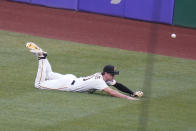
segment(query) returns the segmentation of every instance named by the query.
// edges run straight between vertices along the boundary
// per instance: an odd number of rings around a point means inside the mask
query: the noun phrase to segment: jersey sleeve
[[[110,80],[112,81],[108,81],[106,82],[108,86],[112,86],[116,84],[116,80]]]
[[[103,89],[108,87],[108,86],[105,81],[101,80],[98,80],[95,85],[95,89],[100,91],[103,90]]]

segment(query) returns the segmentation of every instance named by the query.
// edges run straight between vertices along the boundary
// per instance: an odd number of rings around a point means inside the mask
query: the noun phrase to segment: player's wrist
[[[130,96],[126,99],[131,100],[140,100],[138,98],[130,97]]]
[[[134,92],[134,93],[130,95],[133,97],[138,97],[136,93]]]

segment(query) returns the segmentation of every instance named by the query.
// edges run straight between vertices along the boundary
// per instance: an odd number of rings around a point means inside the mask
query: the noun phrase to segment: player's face
[[[106,79],[110,81],[114,79],[114,75],[113,75],[109,73],[104,74],[106,75]]]

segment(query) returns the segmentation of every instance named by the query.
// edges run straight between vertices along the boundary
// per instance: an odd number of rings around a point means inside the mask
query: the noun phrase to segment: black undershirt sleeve
[[[115,87],[119,90],[121,91],[129,94],[132,95],[134,94],[134,92],[122,84],[120,83],[115,83],[117,84],[113,85]]]

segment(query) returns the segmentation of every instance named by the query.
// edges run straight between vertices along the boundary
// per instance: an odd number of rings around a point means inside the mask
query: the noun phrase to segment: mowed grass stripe
[[[34,127],[39,126],[43,128],[46,128],[58,125],[62,121],[66,123],[76,121],[79,119],[83,121],[86,117],[90,117],[95,116],[101,114],[106,111],[109,112],[117,108],[118,108],[131,103],[123,102],[118,102],[118,100],[114,100],[110,98],[109,97],[109,102],[114,103],[112,102],[116,102],[116,104],[108,104],[107,108],[106,106],[105,108],[105,102],[101,101],[104,99],[102,97],[98,96],[93,97],[92,95],[77,93],[71,94],[73,93],[63,93],[57,92],[53,93],[49,93],[45,91],[39,91],[41,92],[26,93],[26,95],[16,97],[14,100],[1,100],[1,104],[5,107],[1,107],[2,111],[2,117],[5,118],[3,122],[4,127],[5,126],[14,125],[21,125],[21,123],[27,127]],[[86,101],[82,103],[78,103],[76,102],[78,101],[73,98],[78,97],[84,101]],[[97,108],[96,104],[99,104],[99,108]],[[52,99],[55,95],[56,99]],[[94,102],[96,99],[98,102]],[[77,106],[76,104],[72,103],[77,103]],[[71,113],[74,112],[74,114]],[[17,120],[19,121],[14,121]]]
[[[135,52],[96,46],[75,43],[66,41],[54,40],[4,31],[0,31],[0,75],[0,102],[1,106],[0,121],[0,130],[18,130],[22,131],[31,130],[103,130],[138,130],[139,124],[141,101],[135,102],[111,97],[102,92],[96,92],[96,94],[75,93],[34,89],[34,81],[37,70],[37,60],[24,46],[27,41],[34,41],[42,48],[46,50],[49,54],[48,58],[52,66],[54,71],[62,73],[72,73],[78,76],[85,76],[102,70],[103,66],[108,63],[116,65],[121,74],[115,79],[123,83],[133,90],[140,90],[143,86],[144,77],[146,66],[146,58],[147,54]],[[152,83],[152,93],[149,111],[149,118],[147,130],[192,130],[196,129],[195,122],[196,122],[195,111],[196,74],[195,68],[196,66],[196,61],[170,57],[155,55],[155,62]],[[142,100],[146,99],[145,96]]]

